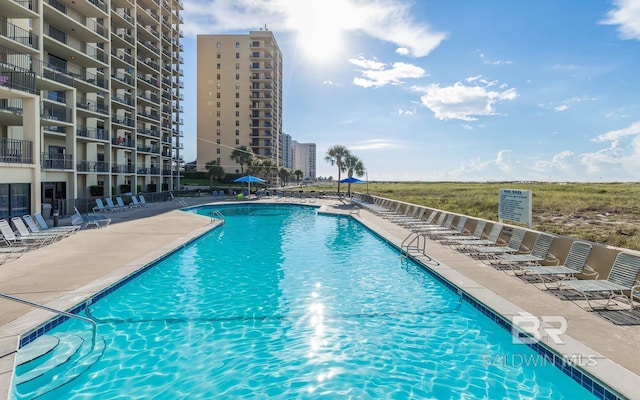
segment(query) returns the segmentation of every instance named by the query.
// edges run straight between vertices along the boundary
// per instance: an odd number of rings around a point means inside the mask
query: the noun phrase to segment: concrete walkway
[[[66,310],[131,273],[215,227],[211,218],[179,211],[177,202],[164,202],[151,207],[108,214],[114,220],[106,229],[88,229],[50,245],[25,254],[19,259],[0,266],[0,292],[9,294],[57,309]],[[583,365],[584,369],[629,398],[640,398],[637,389],[640,385],[640,326],[616,326],[568,301],[563,301],[536,288],[467,256],[433,242],[427,242],[427,253],[441,264],[432,268],[435,272],[466,291],[490,308],[511,319],[520,312],[525,311],[537,316],[563,316],[568,320],[567,335],[563,335],[564,344],[547,343],[561,354],[571,355],[595,356],[596,365]],[[51,318],[51,313],[0,299],[0,400],[9,392],[15,356],[20,336]],[[319,199],[314,205],[321,206],[321,212],[349,214],[398,247],[410,232],[365,210],[355,211],[350,207],[329,199]],[[184,198],[189,206],[214,201],[212,197]]]

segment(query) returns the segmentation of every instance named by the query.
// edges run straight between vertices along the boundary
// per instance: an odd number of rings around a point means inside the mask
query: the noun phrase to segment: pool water
[[[594,396],[548,362],[520,362],[538,357],[528,346],[512,343],[511,335],[412,261],[401,257],[397,251],[351,218],[317,215],[314,207],[258,204],[214,208],[225,214],[225,224],[163,260],[89,308],[89,314],[98,321],[98,333],[107,343],[102,357],[86,373],[42,398],[91,399],[329,398],[466,399],[588,399]],[[59,331],[88,330],[82,322],[67,321],[55,330]],[[210,206],[193,210],[206,216],[214,209]]]

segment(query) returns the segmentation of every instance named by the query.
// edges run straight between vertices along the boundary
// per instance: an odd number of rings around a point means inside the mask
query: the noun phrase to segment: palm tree
[[[340,193],[340,187],[341,173],[346,171],[344,164],[344,159],[349,153],[348,149],[344,146],[340,145],[335,145],[329,148],[325,157],[325,161],[329,163],[333,166],[336,165],[338,168],[338,196]]]
[[[284,168],[280,168],[280,169],[278,172],[278,176],[280,177],[282,184],[282,186],[285,186],[290,175],[290,171],[288,169]]]
[[[213,179],[219,180],[224,178],[225,174],[224,169],[218,164],[216,160],[208,161],[205,166],[207,170],[208,175],[210,182],[210,190],[214,189],[213,188]]]
[[[364,165],[360,159],[356,156],[350,153],[344,158],[344,165],[347,170],[348,177],[353,177],[353,175],[360,176],[364,175],[365,169]],[[348,185],[348,196],[352,195],[351,194],[351,184]]]
[[[245,146],[240,146],[232,151],[230,158],[241,166],[241,174],[244,175],[244,165],[250,165],[253,158],[253,152]]]
[[[296,176],[296,180],[299,184],[299,182],[301,178],[304,174],[302,170],[298,169],[296,169],[292,174]]]

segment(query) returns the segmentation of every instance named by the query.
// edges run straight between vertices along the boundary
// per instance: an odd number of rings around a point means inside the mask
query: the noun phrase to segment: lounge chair
[[[116,199],[117,207],[118,207],[123,210],[130,208],[128,205],[125,205],[123,199],[119,196],[117,196]]]
[[[68,236],[73,233],[75,233],[79,228],[71,226],[66,226],[50,228],[48,226],[44,229],[41,228],[30,215],[24,215],[22,218],[27,226],[31,232],[38,233],[42,232],[43,233],[55,234],[59,234],[63,236]],[[47,225],[43,218],[44,225]]]
[[[640,257],[629,253],[619,252],[615,259],[607,279],[583,280],[569,280],[561,282],[560,289],[568,289],[581,293],[592,311],[600,308],[606,309],[610,304],[616,304],[615,300],[623,301],[627,303],[633,308],[633,296],[632,294],[638,285],[637,278],[640,271]],[[596,308],[596,300],[591,297],[595,294],[608,294],[605,304],[601,304]]]
[[[96,200],[95,198],[96,205],[92,209],[93,212],[100,212],[105,213],[109,211],[110,212],[114,211],[110,209],[105,206],[102,200],[103,199],[98,198]]]
[[[454,221],[455,215],[453,214],[447,214],[442,225],[435,225],[427,226],[429,225],[421,226],[412,226],[412,228],[415,232],[428,233],[428,234],[433,233],[437,231],[450,231],[453,224],[453,219]],[[441,221],[441,219],[438,220]]]
[[[421,213],[422,217],[411,222],[410,220],[400,222],[400,225],[410,229],[414,226],[422,226],[433,225],[435,217],[438,215],[438,211],[434,210],[430,213],[426,220],[423,220],[422,218],[426,212],[426,209],[423,209]]]
[[[106,208],[109,210],[113,212],[117,211],[121,211],[125,209],[124,208],[117,206],[113,203],[113,201],[111,197],[106,197],[105,200],[106,204],[107,202]]]
[[[4,242],[8,246],[15,246],[17,247],[24,246],[30,249],[33,248],[38,248],[47,243],[49,244],[50,238],[37,237],[31,236],[24,236],[16,235],[7,220],[3,219],[0,222],[0,233]]]
[[[80,229],[74,226],[68,226],[56,227],[50,228],[46,222],[43,216],[39,213],[35,213],[34,216],[36,222],[41,231],[46,231],[50,230],[55,231],[68,231],[71,233],[73,233]],[[29,216],[25,216],[24,218]]]
[[[15,233],[20,237],[31,238],[40,238],[46,242],[42,244],[48,244],[58,240],[63,236],[59,233],[50,233],[34,232],[30,231],[26,224],[24,222],[22,218],[18,217],[12,217],[11,221],[13,225],[16,229]]]
[[[520,267],[521,273],[515,275],[537,275],[540,281],[544,284],[545,288],[550,289],[549,283],[555,283],[554,288],[559,288],[562,280],[573,279],[578,273],[594,279],[598,279],[599,273],[586,263],[592,250],[592,245],[588,243],[579,241],[574,241],[571,246],[563,265],[551,266],[526,265]]]
[[[71,221],[73,226],[77,226],[81,229],[86,229],[89,225],[93,225],[98,228],[102,228],[108,226],[112,220],[108,217],[103,215],[90,214],[83,216],[74,205],[74,210],[75,212],[72,216]]]
[[[434,229],[429,231],[429,235],[431,239],[438,240],[443,237],[458,234],[468,233],[468,231],[465,231],[466,221],[467,223],[468,217],[466,216],[459,216],[456,224],[454,228]]]
[[[433,222],[434,217],[433,211],[430,217],[426,221],[417,223],[413,223],[408,226],[409,229],[416,231],[440,228],[442,228],[446,218],[447,218],[448,214],[444,212],[440,212],[437,221]],[[453,217],[451,220],[452,221]]]
[[[538,265],[543,262],[554,263],[557,265],[559,263],[559,259],[549,252],[554,239],[553,235],[546,233],[540,233],[536,238],[532,249],[529,254],[502,254],[498,256],[497,264],[503,264],[505,261],[507,265],[513,269],[516,268],[521,264],[534,265]]]
[[[472,234],[470,235],[450,235],[440,238],[442,244],[452,244],[456,241],[465,240],[481,240],[485,229],[487,224],[487,220],[478,220],[476,226]]]
[[[503,223],[495,223],[492,227],[486,239],[472,239],[458,240],[453,243],[457,250],[463,252],[471,252],[478,248],[486,246],[495,246],[500,240],[500,236],[504,227]]]
[[[9,247],[0,247],[0,265],[11,261],[20,258],[29,248],[25,246],[11,246]]]
[[[152,205],[152,203],[148,203],[145,198],[144,195],[140,194],[138,197],[138,199],[140,203],[143,207],[150,206]]]
[[[476,248],[474,254],[477,258],[486,260],[503,255],[516,253],[521,251],[523,241],[526,234],[526,230],[519,228],[514,228],[510,238],[506,246],[489,246]],[[525,247],[524,251],[528,253],[529,249]]]
[[[129,205],[130,208],[138,208],[142,207],[142,204],[140,203],[135,195],[132,195],[131,198],[131,202]]]

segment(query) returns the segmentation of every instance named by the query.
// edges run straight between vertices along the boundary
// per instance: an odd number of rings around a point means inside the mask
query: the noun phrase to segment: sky
[[[371,181],[473,181],[640,182],[640,0],[485,0],[183,0],[184,34],[184,157],[187,162],[196,159],[196,39],[198,34],[245,34],[265,27],[273,32],[283,55],[283,130],[299,142],[317,144],[317,177],[337,177],[337,168],[323,160],[330,146],[343,145],[363,162],[366,172],[363,177]]]

